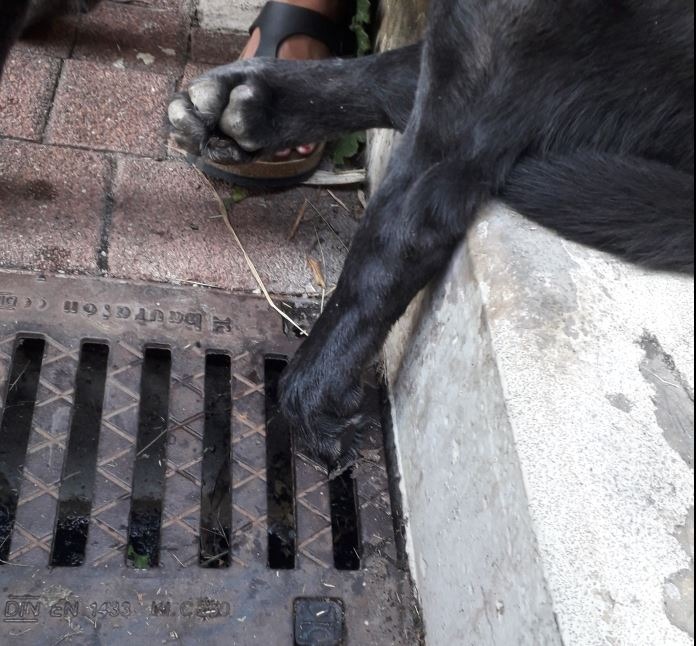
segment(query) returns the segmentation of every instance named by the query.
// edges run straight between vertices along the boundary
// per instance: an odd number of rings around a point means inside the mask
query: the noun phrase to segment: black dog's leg
[[[335,292],[308,338],[294,357],[281,382],[281,403],[283,412],[297,430],[309,451],[334,469],[344,467],[356,459],[362,421],[359,412],[362,401],[361,377],[363,368],[378,352],[391,327],[418,291],[447,264],[457,244],[463,237],[474,214],[489,195],[488,188],[475,171],[457,160],[435,162],[412,147],[408,138],[394,153],[385,181],[369,203],[364,222],[355,237]]]
[[[492,31],[513,11],[524,12],[523,3],[503,3],[493,0],[455,3],[435,0],[430,5],[429,26],[414,107],[401,145],[393,152],[385,180],[368,205],[365,220],[356,235],[335,292],[311,334],[291,362],[281,382],[281,408],[312,452],[332,468],[341,468],[355,459],[359,437],[362,370],[378,351],[390,329],[419,290],[445,266],[479,210],[504,183],[505,176],[530,139],[530,125],[523,122],[508,127],[514,130],[514,139],[500,131],[500,123],[491,120],[492,102],[505,106],[504,115],[510,114],[504,84],[497,84],[490,93],[489,62],[496,52]],[[503,9],[497,19],[493,7]]]
[[[29,5],[29,0],[3,0],[0,3],[0,77],[1,77],[7,55],[10,49],[22,30],[26,17]]]
[[[308,141],[320,141],[342,134],[370,128],[404,129],[409,119],[417,86],[421,54],[420,44],[382,54],[349,60],[291,61],[268,59],[252,59],[216,68],[190,83],[188,90],[175,96],[169,107],[169,116],[178,143],[191,153],[204,155],[219,163],[245,162],[262,153],[296,146]]]

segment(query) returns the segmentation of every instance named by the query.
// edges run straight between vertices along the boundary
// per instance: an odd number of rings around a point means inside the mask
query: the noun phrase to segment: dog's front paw
[[[278,130],[273,127],[271,90],[260,79],[257,68],[267,63],[263,61],[247,61],[233,64],[214,69],[192,82],[185,91],[175,95],[169,106],[168,113],[175,140],[187,151],[223,163],[246,163],[263,152],[271,152],[281,147]]]
[[[300,362],[289,366],[280,383],[280,404],[282,413],[297,432],[301,443],[301,449],[310,456],[326,464],[330,472],[339,472],[356,462],[364,430],[369,421],[360,411],[364,393],[359,383],[342,384],[337,380],[323,379],[313,367],[305,368],[304,363]]]

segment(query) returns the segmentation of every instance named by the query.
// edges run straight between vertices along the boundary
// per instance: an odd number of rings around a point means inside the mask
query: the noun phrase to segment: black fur
[[[603,249],[633,262],[658,269],[673,269],[693,273],[694,253],[693,221],[694,205],[694,176],[661,162],[635,157],[583,151],[573,155],[523,159],[512,170],[501,193],[501,198],[516,210],[547,227],[556,229],[569,239]]]
[[[358,60],[294,63],[267,60],[233,64],[213,70],[172,101],[169,114],[179,140],[186,148],[219,161],[247,161],[261,150],[278,149],[364,127],[394,127],[405,132],[391,159],[386,178],[370,202],[331,301],[287,371],[282,382],[282,407],[313,451],[331,465],[342,466],[355,458],[354,430],[361,401],[361,373],[415,294],[446,264],[480,208],[494,198],[501,199],[530,218],[568,238],[653,268],[693,273],[694,237],[694,25],[692,0],[432,0],[425,45]]]

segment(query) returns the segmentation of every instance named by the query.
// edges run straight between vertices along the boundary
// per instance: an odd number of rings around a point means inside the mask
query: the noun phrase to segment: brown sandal
[[[355,38],[348,29],[341,27],[316,11],[284,3],[268,1],[249,30],[260,29],[260,42],[254,57],[277,57],[281,45],[289,38],[296,35],[304,35],[324,43],[334,55],[342,55],[352,48]],[[320,164],[326,144],[320,143],[310,155],[304,156],[294,151],[288,159],[277,160],[270,157],[245,164],[222,164],[189,154],[186,159],[207,175],[237,185],[255,188],[280,188],[294,185],[303,182],[312,175]]]

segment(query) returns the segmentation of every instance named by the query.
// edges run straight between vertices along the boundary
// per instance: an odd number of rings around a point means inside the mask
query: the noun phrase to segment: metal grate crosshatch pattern
[[[0,274],[0,397],[4,396],[15,344],[24,334],[43,338],[45,347],[8,563],[0,566],[0,641],[21,636],[23,644],[44,644],[70,633],[69,644],[169,642],[188,638],[212,643],[280,645],[293,643],[293,602],[297,597],[338,598],[345,604],[346,645],[417,644],[421,640],[409,578],[397,565],[387,472],[380,433],[368,437],[366,456],[355,473],[363,551],[360,570],[343,572],[334,568],[329,491],[326,475],[301,454],[295,457],[297,537],[296,566],[293,570],[270,570],[267,566],[266,507],[266,462],[263,357],[268,353],[291,355],[299,342],[261,299],[200,289],[131,284],[97,279]],[[48,568],[61,476],[66,450],[81,342],[88,340],[109,344],[109,361],[96,467],[96,480],[83,566]],[[128,523],[144,348],[152,344],[170,348],[172,359],[159,567],[141,570],[127,565]],[[230,536],[230,567],[215,569],[199,567],[201,472],[203,449],[205,357],[209,351],[230,356],[232,383],[232,524]]]

